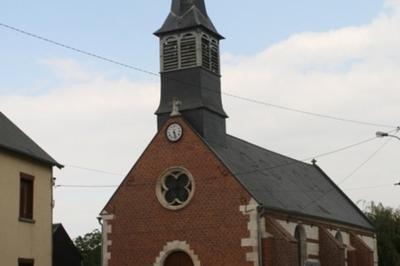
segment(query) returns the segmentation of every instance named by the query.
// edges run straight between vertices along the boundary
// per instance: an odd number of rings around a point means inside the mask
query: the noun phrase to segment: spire
[[[160,36],[170,32],[184,30],[196,27],[202,27],[214,34],[220,39],[223,39],[223,36],[219,34],[212,22],[210,18],[208,17],[204,0],[172,0],[171,12],[170,13],[163,25],[159,30],[155,32],[155,35]]]

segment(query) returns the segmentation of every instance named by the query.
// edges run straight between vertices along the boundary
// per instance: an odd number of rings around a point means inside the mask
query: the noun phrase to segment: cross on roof
[[[175,116],[179,116],[182,114],[179,111],[179,109],[182,104],[182,103],[178,98],[174,97],[172,101],[172,110],[170,115],[171,117]]]

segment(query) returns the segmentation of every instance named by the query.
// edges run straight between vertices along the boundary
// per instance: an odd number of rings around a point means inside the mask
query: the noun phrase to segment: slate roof
[[[64,167],[56,161],[49,155],[30,138],[21,130],[10,120],[0,111],[0,148],[15,152],[22,155],[27,156],[38,161],[48,164],[52,166],[57,166],[59,169]]]
[[[301,162],[259,147],[232,136],[227,135],[226,142],[226,146],[208,142],[208,144],[250,193],[258,203],[263,205],[266,209],[273,210],[282,211],[314,218],[321,218],[330,221],[338,222],[363,228],[369,230],[375,230],[368,219],[358,208],[331,180],[318,166]]]
[[[221,39],[223,39],[223,36],[219,34],[208,15],[206,9],[205,5],[204,0],[173,0],[172,2],[171,11],[169,15],[161,28],[153,34],[159,36],[171,32],[175,31],[188,29],[196,27],[203,27],[209,31],[215,34]]]

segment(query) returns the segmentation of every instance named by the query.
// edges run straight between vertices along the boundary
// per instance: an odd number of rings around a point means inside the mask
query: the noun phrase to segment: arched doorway
[[[164,266],[194,266],[193,262],[190,256],[184,252],[180,251],[172,253],[165,259]]]

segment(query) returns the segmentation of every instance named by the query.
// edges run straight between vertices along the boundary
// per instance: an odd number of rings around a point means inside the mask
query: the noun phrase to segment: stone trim
[[[103,223],[102,226],[102,266],[107,266],[109,265],[109,261],[111,258],[111,254],[110,249],[112,245],[112,240],[108,240],[108,235],[112,233],[112,226],[110,221],[114,220],[114,215],[108,214],[105,210],[101,215]]]
[[[240,212],[244,215],[249,215],[249,221],[247,227],[249,231],[249,237],[241,240],[241,247],[251,247],[253,251],[246,253],[246,260],[254,263],[254,266],[259,266],[259,262],[258,259],[259,255],[258,238],[259,231],[258,218],[258,213],[257,209],[260,205],[252,198],[248,205],[243,205],[239,207]],[[262,237],[266,237],[267,235],[265,231],[265,219],[264,217],[259,220],[261,224],[260,228],[263,232],[262,233]]]
[[[163,249],[159,254],[153,266],[163,266],[165,259],[172,253],[178,251],[182,251],[189,255],[191,257],[194,266],[199,266],[201,265],[200,261],[198,257],[190,247],[186,241],[181,241],[175,240],[177,241],[172,241],[167,243],[163,248]]]
[[[195,183],[194,179],[192,175],[187,169],[182,166],[175,166],[177,167],[172,167],[165,170],[162,175],[158,178],[156,185],[156,195],[158,200],[163,207],[169,210],[173,210],[174,211],[179,210],[187,206],[190,202],[195,192]],[[187,200],[179,205],[175,206],[170,204],[166,201],[165,196],[162,191],[162,189],[164,185],[164,180],[168,175],[172,173],[173,172],[181,172],[185,174],[186,174],[190,181],[191,189],[189,192],[189,196]]]

